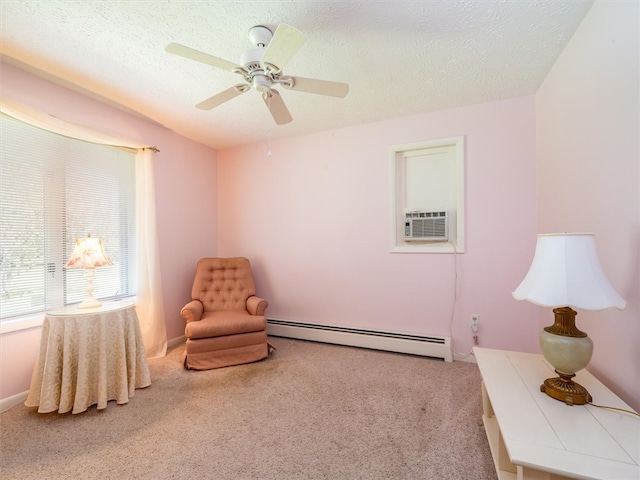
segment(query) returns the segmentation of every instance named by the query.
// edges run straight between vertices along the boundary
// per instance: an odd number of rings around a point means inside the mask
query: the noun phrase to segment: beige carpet
[[[83,414],[41,414],[20,405],[0,415],[0,479],[400,479],[469,480],[497,479],[481,420],[480,376],[476,364],[443,361],[413,356],[272,337],[271,343],[278,348],[268,359],[258,363],[203,372],[185,371],[181,365],[183,346],[171,350],[166,358],[149,361],[153,385],[138,391],[127,405],[110,404],[100,412],[93,407]]]

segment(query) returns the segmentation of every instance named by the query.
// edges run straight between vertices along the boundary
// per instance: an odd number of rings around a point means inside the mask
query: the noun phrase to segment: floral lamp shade
[[[92,269],[98,267],[114,265],[105,253],[101,238],[89,236],[82,238],[76,238],[73,251],[67,263],[67,267],[72,268],[79,268]]]
[[[96,308],[102,306],[101,302],[94,298],[93,293],[94,289],[93,284],[93,280],[96,267],[100,267],[114,265],[105,253],[101,238],[89,236],[82,238],[76,238],[73,251],[67,263],[67,268],[84,268],[87,281],[87,297],[78,306],[78,308]]]

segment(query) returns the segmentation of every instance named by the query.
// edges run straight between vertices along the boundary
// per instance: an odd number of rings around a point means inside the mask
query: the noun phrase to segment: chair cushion
[[[185,330],[186,337],[190,339],[207,338],[266,330],[266,317],[262,316],[254,316],[245,311],[219,311],[217,312],[205,312],[200,320],[187,323]]]

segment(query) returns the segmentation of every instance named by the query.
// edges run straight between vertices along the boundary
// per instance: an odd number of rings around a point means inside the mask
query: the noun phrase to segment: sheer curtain
[[[167,340],[164,310],[156,226],[155,191],[153,176],[153,150],[149,148],[138,149],[136,157],[137,249],[137,268],[138,282],[136,307],[139,318],[147,356],[152,358],[165,356],[167,347]]]
[[[128,139],[111,136],[86,127],[68,122],[3,98],[0,102],[0,112],[36,127],[62,135],[98,144],[109,145],[134,149],[137,151],[136,157],[137,253],[137,293],[136,308],[145,345],[147,356],[151,358],[165,356],[167,347],[167,341],[161,282],[156,224],[155,195],[153,168],[153,148]]]

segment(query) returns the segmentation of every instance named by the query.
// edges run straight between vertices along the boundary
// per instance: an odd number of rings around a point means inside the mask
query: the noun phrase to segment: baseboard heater
[[[267,333],[271,336],[300,339],[326,343],[358,347],[417,355],[442,359],[448,362],[453,361],[450,337],[427,336],[350,328],[326,325],[305,323],[274,319],[267,319]]]

